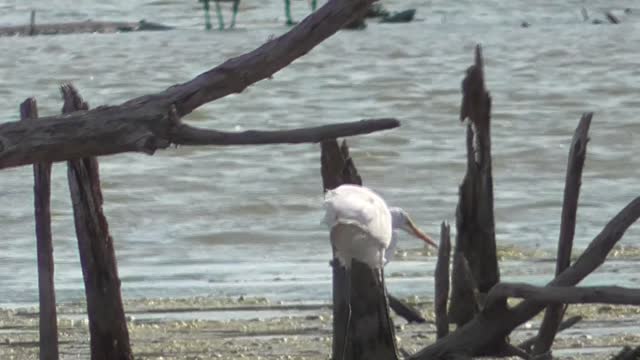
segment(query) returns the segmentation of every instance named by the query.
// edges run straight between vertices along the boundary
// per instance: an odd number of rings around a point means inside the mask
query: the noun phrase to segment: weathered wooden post
[[[39,342],[40,360],[55,360],[59,359],[56,306],[54,280],[54,268],[51,226],[50,199],[51,189],[51,162],[44,162],[33,165],[34,175],[35,226],[36,232],[38,275],[39,297]],[[20,105],[21,120],[34,120],[38,118],[37,104],[35,98],[29,98]]]
[[[490,129],[491,99],[485,87],[483,63],[481,49],[478,44],[475,53],[475,63],[467,70],[467,74],[462,83],[463,98],[461,106],[460,121],[470,118],[467,127],[467,172],[459,191],[459,202],[456,213],[456,247],[454,256],[453,281],[450,310],[452,319],[460,326],[470,320],[474,311],[468,311],[476,306],[474,298],[459,280],[468,277],[460,272],[464,271],[464,261],[468,263],[472,279],[480,295],[485,295],[500,280],[495,239]]]
[[[127,326],[122,301],[113,240],[109,234],[107,222],[102,209],[103,200],[100,185],[97,159],[92,157],[68,161],[68,178],[74,213],[74,219],[84,280],[91,339],[91,360],[132,360],[133,356],[131,351]],[[61,88],[64,99],[63,114],[81,110],[87,110],[88,106],[71,85],[65,85]]]
[[[450,253],[451,252],[450,237],[450,226],[444,222],[441,224],[440,243],[438,249],[438,257],[435,271],[434,308],[436,327],[437,339],[441,338],[445,336],[449,333],[449,321],[447,313],[447,306],[449,295],[450,282],[449,275]]]
[[[393,325],[389,315],[389,310],[382,269],[372,269],[367,265],[356,260],[352,260],[352,265],[350,270],[345,269],[334,256],[332,263],[333,271],[333,337],[332,360],[394,360],[398,359]],[[346,183],[362,185],[362,181],[349,155],[347,146],[345,142],[339,147],[336,140],[326,140],[321,143],[321,169],[324,191],[332,189]]]
[[[556,277],[570,266],[572,249],[574,236],[582,173],[586,156],[589,129],[593,114],[588,112],[582,116],[573,138],[570,148],[566,174],[563,205],[561,218],[556,265]],[[538,333],[538,338],[533,348],[533,354],[539,357],[551,358],[550,350],[563,318],[566,308],[565,304],[556,304],[548,307],[546,311]]]

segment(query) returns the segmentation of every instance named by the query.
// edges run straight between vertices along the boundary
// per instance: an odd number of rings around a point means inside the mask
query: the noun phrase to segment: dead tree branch
[[[570,147],[565,182],[564,196],[561,220],[556,267],[556,277],[570,265],[571,255],[575,230],[577,209],[581,183],[582,172],[586,156],[588,137],[588,132],[593,114],[586,112],[582,117],[575,131]],[[566,306],[558,304],[547,307],[546,311],[538,333],[538,339],[533,349],[533,355],[548,353],[553,343],[559,325],[566,310]]]
[[[48,162],[33,164],[34,177],[35,226],[36,230],[39,300],[39,342],[40,360],[55,360],[59,358],[56,303],[54,281],[54,268],[50,205],[51,191],[51,172],[52,164]],[[26,121],[34,120],[39,117],[35,98],[29,98],[20,105],[21,120]]]
[[[582,316],[575,316],[563,321],[558,328],[557,333],[558,333],[573,326],[579,322],[583,320]],[[520,348],[528,352],[531,352],[531,349],[534,345],[538,338],[538,334],[524,341],[517,345]]]
[[[250,133],[244,135],[204,131],[178,124],[177,120],[204,104],[233,93],[239,93],[255,82],[268,78],[301,56],[332,35],[351,19],[364,13],[375,0],[330,0],[286,34],[269,41],[255,50],[231,59],[183,84],[175,85],[161,92],[132,99],[118,106],[101,107],[68,115],[48,117],[38,122],[7,122],[0,125],[0,169],[45,161],[62,161],[80,157],[99,156],[131,151],[152,153],[157,149],[165,148],[171,143],[228,145],[230,140],[234,144],[251,144],[267,142],[256,142],[255,136],[267,137],[272,142],[301,142],[292,138],[290,133],[275,141],[270,135]],[[312,137],[313,141],[364,133],[399,126],[396,121],[377,123],[377,127],[367,128],[370,123],[361,123],[358,131],[351,129],[344,133],[338,131],[320,136]]]
[[[447,335],[449,331],[449,321],[447,313],[447,306],[449,294],[449,269],[451,248],[450,237],[450,226],[444,222],[441,224],[440,243],[438,250],[438,257],[435,270],[435,295],[434,308],[437,333],[437,337],[441,338]]]
[[[589,303],[600,303],[626,305],[640,305],[640,289],[633,289],[614,286],[580,287],[536,286],[523,283],[498,283],[489,293],[486,303],[488,307],[495,304],[496,302],[510,297],[515,298],[520,298],[545,304],[566,304]]]
[[[500,348],[495,345],[517,327],[528,321],[544,309],[545,304],[531,300],[525,300],[513,308],[508,310],[502,307],[486,307],[481,314],[459,329],[422,350],[410,359],[423,360],[432,359],[458,353],[460,349],[465,349],[470,354],[477,356],[488,354],[495,354]],[[630,226],[640,218],[640,197],[637,197],[616,215],[594,239],[589,246],[575,262],[547,285],[550,286],[573,286],[582,280],[601,265],[605,260],[608,254]]]

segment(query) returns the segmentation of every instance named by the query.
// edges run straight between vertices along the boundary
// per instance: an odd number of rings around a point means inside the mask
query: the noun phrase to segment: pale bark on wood
[[[451,252],[450,231],[449,225],[444,222],[441,224],[440,241],[438,249],[438,257],[435,270],[435,292],[434,308],[436,328],[437,338],[441,338],[445,336],[449,333],[449,319],[447,313],[447,306],[449,294],[449,269]]]
[[[586,156],[588,137],[588,132],[593,114],[586,112],[582,117],[575,131],[570,147],[566,172],[563,204],[556,265],[556,276],[566,269],[570,264],[575,228],[582,173]],[[533,355],[549,353],[559,326],[566,310],[566,306],[559,304],[550,306],[546,309],[545,314],[538,333],[538,339],[533,348]]]
[[[59,358],[56,303],[54,281],[54,268],[50,205],[51,191],[51,170],[52,164],[48,162],[33,164],[34,178],[34,195],[36,239],[38,274],[39,302],[39,360],[55,360]],[[39,117],[35,98],[29,98],[20,105],[21,121],[35,120]]]
[[[365,13],[374,0],[331,0],[288,32],[243,55],[233,58],[185,83],[172,86],[161,92],[132,99],[118,106],[99,107],[90,111],[83,111],[61,116],[47,117],[43,121],[26,123],[10,122],[0,124],[0,169],[24,165],[42,161],[61,161],[83,157],[107,155],[130,151],[152,153],[157,149],[167,148],[170,144],[214,144],[218,145],[321,141],[327,139],[369,132],[398,126],[398,121],[392,120],[370,123],[350,124],[347,130],[334,128],[322,134],[301,139],[282,134],[247,132],[238,134],[199,129],[180,123],[180,119],[202,105],[233,93],[239,93],[255,82],[268,78],[311,50],[321,42],[335,33],[348,21]]]
[[[113,239],[109,234],[107,221],[102,210],[103,199],[100,184],[97,158],[92,157],[68,161],[68,178],[74,213],[74,219],[85,286],[89,324],[92,360],[129,360],[133,359],[122,301]],[[69,84],[62,87],[64,102],[63,112],[67,113],[89,107]]]
[[[463,254],[468,263],[478,291],[485,295],[500,279],[496,250],[494,216],[490,129],[491,99],[485,87],[483,63],[480,45],[476,47],[474,64],[467,70],[467,74],[462,83],[462,91],[463,95],[460,114],[460,120],[470,119],[467,128],[467,172],[459,190],[459,201],[456,213],[456,253]],[[462,287],[455,283],[461,276],[454,276],[451,301],[451,309],[455,317],[455,322],[461,325],[470,319],[467,312],[474,307],[473,298],[457,293]],[[458,270],[454,266],[454,273]]]
[[[624,305],[640,305],[640,289],[636,289],[614,286],[570,287],[546,286],[542,287],[523,283],[506,283],[502,282],[493,287],[487,298],[486,306],[489,307],[500,301],[510,297],[515,298],[520,298],[545,304],[561,304],[598,303]]]
[[[459,329],[422,350],[410,359],[421,360],[444,358],[451,354],[459,353],[462,348],[471,356],[492,355],[501,350],[500,344],[502,340],[517,327],[528,321],[545,308],[545,304],[530,300],[525,300],[509,310],[501,306],[485,308],[482,313]],[[572,265],[550,282],[547,286],[572,286],[577,284],[596,269],[605,261],[608,254],[630,226],[640,218],[640,196],[633,200],[613,218],[609,221],[602,231],[596,236],[589,246]]]

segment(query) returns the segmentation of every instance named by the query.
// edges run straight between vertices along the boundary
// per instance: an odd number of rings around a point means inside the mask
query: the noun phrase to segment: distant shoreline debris
[[[36,24],[36,12],[32,9],[30,17],[30,23],[26,25],[6,26],[0,26],[0,37],[17,36],[54,35],[81,33],[112,33],[142,31],[163,31],[176,29],[174,27],[144,20],[136,22],[125,22],[97,21],[91,20],[72,22],[58,23]]]

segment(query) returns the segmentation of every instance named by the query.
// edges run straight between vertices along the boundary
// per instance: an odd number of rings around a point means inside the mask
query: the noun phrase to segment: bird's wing
[[[324,205],[326,211],[324,221],[330,229],[337,224],[345,224],[356,225],[368,233],[370,237],[378,242],[380,246],[384,248],[388,247],[391,241],[391,217],[386,204],[382,198],[372,191],[364,187],[353,185],[343,185],[335,189],[326,192]]]

